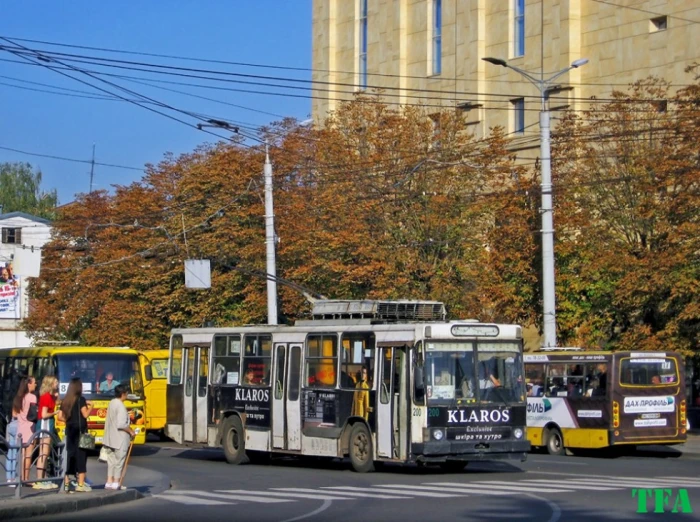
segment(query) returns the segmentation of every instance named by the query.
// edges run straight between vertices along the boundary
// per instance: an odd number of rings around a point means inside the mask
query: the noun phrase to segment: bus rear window
[[[678,370],[675,358],[659,357],[637,358],[625,358],[621,360],[620,373],[620,384],[628,386],[666,386],[678,383]]]

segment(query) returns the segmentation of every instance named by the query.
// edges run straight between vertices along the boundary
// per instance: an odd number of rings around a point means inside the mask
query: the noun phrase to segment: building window
[[[21,228],[2,228],[2,243],[9,244],[21,244]]]
[[[667,16],[660,16],[650,20],[650,32],[662,31],[667,29]]]
[[[442,0],[433,0],[433,23],[432,46],[432,75],[440,75],[442,71],[441,63],[442,53]]]
[[[525,103],[523,98],[519,98],[511,101],[512,106],[513,110],[513,133],[521,134],[524,132],[525,110]]]
[[[368,84],[367,81],[367,55],[368,33],[368,0],[360,0],[360,33],[359,74],[360,75],[359,82],[361,88],[366,89]]]
[[[525,0],[514,0],[515,4],[514,15],[514,56],[516,57],[523,56],[525,52]]]

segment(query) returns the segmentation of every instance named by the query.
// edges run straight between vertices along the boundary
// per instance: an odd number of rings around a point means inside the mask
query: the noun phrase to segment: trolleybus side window
[[[323,334],[319,335],[309,335],[307,339],[306,348],[306,382],[309,387],[320,388],[335,388],[336,382],[337,350],[337,336],[333,334]]]
[[[243,363],[244,370],[242,384],[249,386],[267,386],[270,382],[271,358],[272,339],[270,335],[245,335],[245,349]]]
[[[362,380],[361,373],[363,369],[367,369],[368,375],[368,384],[371,389],[374,383],[374,352],[375,340],[373,334],[354,333],[343,335],[341,347],[341,361],[340,388],[350,388],[354,389]]]
[[[171,358],[168,369],[169,377],[169,384],[174,385],[180,385],[182,382],[182,377],[181,373],[182,367],[182,346],[183,344],[181,336],[177,335],[178,336],[173,336]]]
[[[239,335],[228,336],[218,335],[214,339],[214,356],[213,363],[214,371],[212,384],[232,385],[239,384],[241,345],[241,340]]]

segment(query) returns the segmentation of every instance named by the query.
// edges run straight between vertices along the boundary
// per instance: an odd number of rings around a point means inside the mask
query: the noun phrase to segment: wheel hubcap
[[[368,441],[366,436],[364,433],[360,433],[355,437],[354,446],[354,450],[355,455],[358,459],[363,461],[367,459],[369,454],[368,447]]]

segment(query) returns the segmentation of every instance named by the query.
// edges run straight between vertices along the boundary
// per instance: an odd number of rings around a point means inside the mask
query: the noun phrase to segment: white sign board
[[[197,289],[207,289],[211,288],[211,281],[210,260],[185,260],[185,284],[186,288]]]

